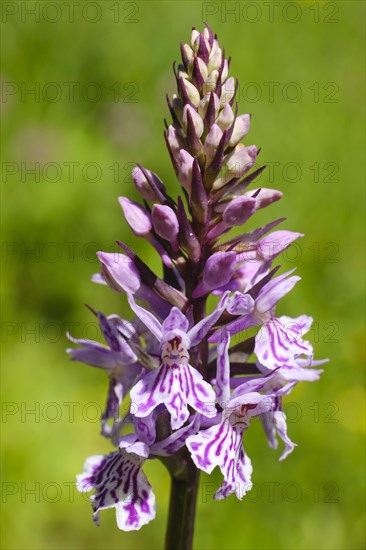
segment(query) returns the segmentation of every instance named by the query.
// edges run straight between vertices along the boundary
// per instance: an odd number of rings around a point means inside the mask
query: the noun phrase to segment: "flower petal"
[[[265,237],[259,241],[257,246],[260,257],[264,260],[272,260],[287,248],[291,245],[292,242],[300,237],[303,237],[304,235],[300,233],[284,230],[279,230],[273,232]]]
[[[163,332],[167,332],[173,330],[178,329],[184,332],[187,332],[189,324],[188,320],[184,314],[176,307],[173,307],[170,312],[168,316],[162,323],[162,328]]]
[[[256,310],[260,313],[265,313],[270,311],[277,303],[281,299],[289,292],[290,292],[295,285],[301,278],[298,276],[288,277],[294,270],[289,271],[273,279],[263,286],[263,287],[260,291],[256,300]]]
[[[153,411],[152,413],[144,417],[133,416],[133,419],[135,431],[139,439],[140,440],[148,445],[152,445],[155,441],[156,437],[156,417]]]
[[[133,363],[137,362],[137,357],[130,346],[122,335],[117,328],[118,320],[108,319],[103,313],[99,312],[98,315],[98,320],[103,333],[104,338],[110,347],[112,351],[117,352],[120,358],[120,361],[126,364]]]
[[[128,453],[124,448],[105,456],[101,455],[89,457],[85,463],[83,473],[77,476],[77,487],[80,492],[88,492],[95,488],[95,492],[91,498],[92,506],[94,511],[93,520],[99,525],[99,510],[115,507],[118,527],[126,531],[137,530],[154,519],[156,513],[155,502],[155,496],[150,485],[141,469],[145,458],[133,453]]]
[[[137,305],[131,293],[127,295],[129,304],[131,308],[137,316],[146,326],[157,339],[161,340],[163,334],[162,330],[162,326],[160,322],[156,318],[153,314],[148,311],[140,306]]]
[[[252,486],[251,479],[252,468],[250,460],[245,454],[242,443],[242,432],[232,427],[228,421],[224,421],[219,424],[197,434],[188,437],[186,445],[190,452],[193,461],[198,468],[210,474],[217,465],[219,467],[224,477],[224,481],[222,485],[215,495],[215,499],[222,499],[235,492],[236,495],[240,500]]]
[[[224,408],[225,404],[227,404],[230,398],[230,363],[228,350],[230,342],[230,336],[225,330],[221,331],[221,336],[217,348],[217,363],[216,386],[217,402]]]
[[[104,436],[109,438],[114,436],[114,428],[117,424],[119,419],[119,414],[120,406],[122,402],[124,393],[124,388],[121,382],[111,378],[109,382],[109,387],[108,391],[106,404],[105,409],[102,415],[101,422],[101,432]],[[113,421],[112,427],[108,422],[111,418]]]
[[[148,415],[160,404],[164,404],[171,415],[171,425],[173,429],[178,429],[185,423],[189,416],[188,404],[205,416],[211,417],[216,414],[215,403],[215,394],[210,384],[204,381],[202,375],[188,364],[177,364],[169,365],[163,364],[158,370],[148,372],[130,391],[132,409],[136,417],[143,417]]]
[[[83,348],[69,348],[65,351],[70,355],[72,361],[79,361],[98,368],[109,369],[113,369],[118,364],[114,353],[106,347],[95,342],[84,340],[72,339],[73,342],[83,345]]]
[[[226,291],[222,296],[217,306],[212,313],[196,324],[193,328],[189,330],[188,335],[190,339],[192,347],[196,345],[203,340],[203,339],[212,328],[217,320],[218,320],[225,309],[226,308],[230,292]]]
[[[148,211],[136,202],[132,201],[125,197],[119,197],[119,202],[121,206],[126,220],[129,225],[134,233],[138,236],[144,237],[150,233],[152,229],[151,217]]]
[[[237,315],[247,315],[251,313],[254,309],[255,303],[252,297],[248,294],[244,294],[240,292],[235,292],[233,296],[229,299],[228,303],[227,310],[230,314]]]
[[[131,259],[126,256],[126,255],[118,253],[113,253],[97,252],[97,256],[101,262],[102,274],[107,284],[114,290],[119,292],[122,290],[126,292],[134,293],[138,291],[141,285],[141,279],[137,269]]]
[[[261,418],[265,432],[267,436],[270,447],[274,449],[278,449],[278,442],[276,436],[277,433],[285,444],[285,447],[279,459],[281,461],[285,459],[294,449],[296,446],[289,438],[287,435],[287,430],[286,417],[285,413],[281,410],[276,410],[278,411],[273,411],[263,414]]]
[[[302,340],[301,335],[300,336],[292,330],[292,325],[288,328],[277,318],[273,317],[267,322],[263,326],[256,336],[255,341],[255,347],[254,351],[257,357],[259,362],[267,368],[273,370],[285,365],[289,366],[294,365],[296,368],[296,363],[295,358],[302,355],[309,356],[313,355],[313,350],[312,346],[309,342]]]

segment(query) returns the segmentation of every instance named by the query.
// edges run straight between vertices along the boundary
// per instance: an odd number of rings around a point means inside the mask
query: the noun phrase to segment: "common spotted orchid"
[[[250,131],[251,115],[238,113],[237,84],[229,74],[229,61],[207,24],[202,32],[193,29],[189,43],[181,45],[182,62],[175,70],[177,93],[167,100],[172,121],[165,129],[166,145],[182,192],[173,198],[157,174],[139,164],[132,170],[132,179],[142,199],[140,204],[122,196],[119,200],[122,212],[133,234],[151,244],[162,261],[163,275],[162,279],[125,243],[118,241],[119,253],[97,252],[102,270],[91,279],[127,297],[131,319],[125,320],[115,314],[108,317],[94,311],[106,344],[69,337],[80,348],[67,350],[71,358],[105,370],[109,380],[106,408],[101,420],[103,434],[114,447],[110,454],[91,456],[86,462],[77,484],[79,491],[95,491],[91,498],[94,519],[98,524],[100,510],[115,507],[118,528],[135,531],[155,518],[155,496],[142,468],[146,460],[160,459],[168,469],[172,480],[172,491],[166,547],[190,549],[192,544],[195,502],[199,470],[211,473],[217,465],[224,477],[214,496],[220,500],[234,493],[240,500],[251,488],[252,464],[243,447],[243,438],[248,439],[251,418],[259,417],[271,448],[278,448],[277,435],[285,447],[279,459],[284,459],[295,447],[288,435],[282,400],[300,381],[317,381],[322,371],[312,368],[324,362],[313,360],[313,346],[302,337],[310,328],[312,319],[304,314],[294,318],[276,314],[280,301],[301,278],[291,272],[278,274],[273,262],[302,234],[276,228],[286,219],[282,218],[228,238],[231,228],[245,225],[260,210],[281,199],[282,193],[275,189],[249,186],[265,168],[257,165],[260,150],[254,145],[244,145],[241,141]],[[124,397],[129,397],[130,410],[121,416]],[[247,329],[257,330],[256,336],[246,337]],[[206,312],[208,303],[216,305]]]

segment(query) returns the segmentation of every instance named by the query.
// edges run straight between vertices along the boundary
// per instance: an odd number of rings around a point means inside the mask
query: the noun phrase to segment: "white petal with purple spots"
[[[297,330],[296,319],[291,319],[292,323],[283,324],[280,318],[272,317],[270,321],[266,322],[258,333],[255,339],[255,353],[260,363],[271,370],[287,365],[296,364],[295,358],[302,355],[309,356],[313,355],[313,350],[312,346],[309,342],[302,340],[301,335]]]
[[[210,474],[217,465],[219,467],[224,477],[224,482],[215,495],[215,499],[222,499],[233,493],[240,499],[251,489],[252,485],[251,479],[252,467],[250,459],[245,454],[242,443],[242,431],[234,427],[230,424],[229,420],[225,420],[219,424],[197,434],[188,437],[186,444],[191,454],[192,459],[198,468]]]
[[[84,473],[77,475],[77,487],[80,492],[88,492],[95,489],[95,493],[91,497],[93,512],[93,521],[99,525],[99,510],[116,507],[117,526],[124,531],[137,530],[154,519],[156,514],[155,499],[151,486],[141,469],[144,458],[133,452],[127,452],[128,447],[106,455],[97,455],[88,458],[84,465]],[[136,444],[132,446],[136,452],[140,450]]]
[[[173,429],[178,429],[185,423],[189,416],[188,404],[198,412],[208,417],[216,416],[215,401],[215,394],[210,384],[204,381],[202,375],[188,364],[163,364],[158,370],[148,372],[131,390],[131,409],[136,417],[143,417],[149,415],[159,404],[164,403],[171,416],[171,425]]]

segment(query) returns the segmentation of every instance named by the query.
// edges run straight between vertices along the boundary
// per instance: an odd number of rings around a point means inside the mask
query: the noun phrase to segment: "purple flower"
[[[265,367],[272,370],[284,366],[288,367],[292,365],[296,366],[296,358],[304,355],[310,358],[313,354],[313,347],[308,341],[304,341],[302,337],[309,329],[312,323],[312,318],[304,315],[294,319],[283,316],[278,318],[272,317],[265,323],[256,337],[255,349],[255,353],[260,363]]]
[[[233,315],[238,315],[238,319],[228,324],[225,330],[232,335],[254,326],[263,325],[256,337],[254,351],[258,358],[259,363],[267,369],[273,370],[282,367],[283,365],[296,367],[296,358],[303,356],[309,357],[313,355],[313,349],[310,343],[301,338],[310,328],[313,319],[303,314],[295,320],[284,316],[279,318],[274,315],[275,306],[280,299],[287,294],[301,278],[297,276],[287,277],[293,272],[291,271],[275,278],[263,286],[255,300],[248,294],[244,294],[237,292],[229,299],[227,308],[229,313]],[[215,334],[210,338],[210,342],[217,342],[220,334]]]
[[[95,367],[104,369],[109,378],[109,385],[105,409],[101,417],[102,435],[113,438],[119,423],[119,411],[123,398],[128,392],[141,374],[143,369],[142,365],[138,362],[138,358],[128,342],[138,341],[138,336],[132,324],[115,315],[108,317],[99,312],[97,315],[100,327],[108,346],[103,345],[98,342],[84,339],[76,339],[69,335],[68,336],[71,341],[82,346],[81,348],[68,348],[67,352],[73,361],[79,361]],[[112,426],[108,425],[110,419],[114,420]]]
[[[198,468],[210,474],[218,465],[224,477],[224,482],[215,495],[215,499],[222,499],[233,493],[241,500],[252,487],[251,477],[252,471],[252,464],[245,452],[242,442],[243,433],[249,426],[250,418],[262,414],[273,407],[273,401],[269,398],[258,393],[251,392],[229,400],[223,413],[220,423],[206,430],[199,431],[197,435],[188,436],[186,443],[194,462]]]
[[[136,304],[131,294],[128,299],[131,308],[159,342],[161,353],[161,364],[159,368],[146,374],[133,388],[130,393],[131,401],[135,416],[140,417],[147,417],[159,404],[164,404],[171,415],[171,425],[173,429],[178,429],[185,423],[189,416],[188,406],[208,417],[216,416],[215,401],[215,394],[209,383],[203,380],[202,375],[189,364],[189,350],[200,343],[225,309],[228,296],[224,294],[217,307],[211,314],[189,329],[189,319],[178,309],[173,307],[165,320],[161,323],[149,312]]]
[[[84,465],[84,473],[77,475],[77,487],[80,492],[87,492],[96,489],[91,498],[93,510],[93,521],[99,525],[99,510],[116,507],[116,518],[118,527],[126,531],[137,530],[154,519],[156,514],[155,496],[150,485],[141,469],[149,453],[147,445],[137,441],[135,436],[127,436],[120,441],[119,450],[106,455],[97,455],[89,457]]]

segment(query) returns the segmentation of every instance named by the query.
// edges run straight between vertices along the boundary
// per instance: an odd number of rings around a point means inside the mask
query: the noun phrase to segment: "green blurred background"
[[[158,173],[176,196],[178,189],[163,141],[163,118],[168,116],[164,92],[175,90],[171,64],[179,58],[179,40],[188,40],[192,24],[201,28],[206,19],[232,58],[231,73],[240,79],[240,111],[252,113],[252,128],[246,143],[262,146],[261,161],[271,164],[259,183],[285,192],[283,200],[256,217],[256,223],[287,215],[283,228],[304,232],[305,238],[280,260],[283,268],[297,267],[303,280],[280,306],[280,312],[294,317],[304,312],[314,315],[315,325],[311,335],[318,356],[332,359],[319,383],[299,385],[287,400],[290,436],[299,446],[285,463],[278,463],[278,453],[271,451],[257,422],[246,435],[246,447],[254,466],[254,490],[242,501],[213,502],[212,494],[220,481],[219,473],[201,477],[195,539],[196,549],[363,549],[364,444],[363,333],[363,160],[363,2],[73,2],[26,2],[2,2],[2,60],[3,292],[2,341],[4,349],[2,375],[2,548],[7,549],[162,549],[169,501],[169,477],[160,462],[149,462],[145,469],[158,497],[157,519],[139,532],[125,533],[117,530],[113,510],[102,513],[100,529],[92,525],[90,505],[73,488],[74,477],[88,455],[108,452],[110,445],[99,436],[98,416],[104,403],[107,381],[101,372],[68,360],[64,351],[68,344],[64,336],[71,323],[74,336],[95,337],[94,319],[82,304],[88,303],[101,311],[129,316],[124,298],[89,281],[98,268],[95,250],[113,251],[117,237],[129,243],[160,273],[157,255],[132,236],[123,220],[117,200],[118,195],[136,196],[129,173],[136,160]]]

